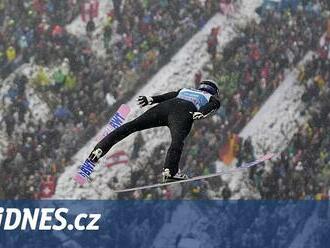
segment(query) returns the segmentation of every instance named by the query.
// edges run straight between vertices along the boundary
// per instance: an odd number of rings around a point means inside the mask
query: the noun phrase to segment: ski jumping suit
[[[193,122],[192,112],[198,111],[206,115],[216,110],[220,107],[220,103],[218,99],[207,92],[194,89],[188,89],[184,88],[175,92],[170,92],[165,94],[151,97],[153,98],[152,104],[159,103],[159,104],[146,111],[144,114],[114,130],[105,137],[95,146],[94,151],[99,148],[102,150],[102,156],[106,154],[111,148],[115,144],[134,132],[156,127],[167,126],[170,130],[172,141],[167,153],[165,161],[164,168],[169,168],[172,176],[178,172],[178,166],[184,144],[184,141],[191,129]]]

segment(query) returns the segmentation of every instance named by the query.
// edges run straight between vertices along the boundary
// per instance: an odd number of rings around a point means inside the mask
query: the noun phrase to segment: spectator
[[[217,49],[218,43],[218,36],[220,31],[220,27],[215,27],[217,28],[212,28],[212,29],[207,41],[207,50],[208,52],[211,56],[212,60],[214,60],[216,56]]]

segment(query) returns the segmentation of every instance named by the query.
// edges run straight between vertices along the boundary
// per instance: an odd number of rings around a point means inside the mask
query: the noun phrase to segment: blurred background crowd
[[[15,199],[31,199],[50,198],[54,193],[57,178],[66,166],[70,165],[70,157],[101,128],[118,106],[117,102],[124,102],[162,66],[169,61],[172,55],[218,11],[228,14],[237,10],[241,1],[220,0],[193,1],[177,0],[173,1],[113,0],[113,6],[99,26],[96,22],[100,6],[98,1],[52,0],[0,0],[0,76],[3,80],[0,90],[3,94],[0,110],[1,139],[6,140],[0,163],[0,198]],[[296,0],[266,1],[257,11],[261,20],[250,22],[246,25],[235,27],[239,35],[225,46],[223,50],[219,48],[223,27],[214,26],[205,41],[210,60],[202,70],[195,72],[195,85],[204,77],[212,77],[219,83],[222,105],[218,112],[211,118],[196,123],[187,141],[180,167],[191,176],[204,175],[215,172],[218,168],[215,162],[218,158],[225,164],[239,165],[244,161],[255,160],[254,148],[249,138],[244,140],[237,135],[266,100],[282,82],[287,72],[298,68],[300,74],[296,80],[306,89],[301,99],[305,107],[301,115],[308,116],[308,121],[300,126],[289,144],[267,170],[262,167],[248,171],[248,176],[254,191],[264,199],[314,199],[321,200],[330,198],[330,132],[328,124],[330,120],[330,2],[326,0]],[[222,244],[228,248],[244,242],[247,248],[261,246],[264,242],[260,236],[251,235],[251,230],[272,233],[274,247],[283,247],[293,241],[285,238],[294,235],[305,216],[294,215],[296,208],[288,206],[288,211],[275,210],[271,214],[261,207],[257,216],[249,216],[255,221],[247,224],[243,232],[232,234],[220,228],[223,223],[239,226],[248,210],[232,217],[219,213],[209,229],[212,234],[223,237]],[[197,181],[188,185],[127,193],[118,195],[118,199],[229,199],[234,195],[228,184],[219,177],[204,181]],[[140,151],[146,141],[137,134],[129,161],[136,166],[132,169],[130,181],[125,187],[158,183],[163,160],[155,161],[154,157],[164,157],[168,144],[159,144],[148,157],[141,158]],[[35,118],[32,108],[31,92],[47,103],[48,113],[42,118]],[[79,36],[68,31],[67,25],[78,19],[84,20],[85,28],[84,34]],[[282,224],[278,230],[268,230],[266,219],[278,219]],[[304,65],[297,65],[310,50],[313,54],[311,59]],[[325,240],[314,238],[305,247],[316,247]],[[329,230],[329,224],[319,221],[319,231]],[[117,184],[118,179],[114,177],[108,184],[111,189]],[[139,226],[140,232],[148,228]],[[95,40],[102,41],[95,47]]]
[[[86,1],[11,1],[1,0],[1,26],[0,41],[1,77],[5,77],[16,69],[15,75],[12,80],[6,80],[9,87],[4,101],[3,116],[1,121],[10,143],[7,148],[4,155],[2,179],[3,191],[6,197],[15,198],[40,198],[40,185],[43,180],[46,184],[53,185],[57,175],[62,169],[79,146],[92,137],[105,121],[104,116],[108,116],[115,108],[108,108],[113,102],[125,99],[139,84],[143,83],[161,66],[168,61],[181,45],[200,29],[217,10],[216,1],[125,1],[121,9],[115,9],[119,1],[114,1],[113,9],[107,14],[107,18],[102,25],[103,48],[106,57],[96,57],[92,45],[94,27],[93,18],[97,13],[91,14],[83,8]],[[31,84],[36,94],[48,103],[51,113],[48,120],[33,118],[29,109],[29,102],[26,87],[27,83]],[[78,37],[68,32],[65,26],[75,18],[83,18],[86,22],[86,34]],[[20,65],[28,62],[33,69],[27,75],[17,72]]]
[[[229,43],[221,53],[217,50],[219,27],[214,27],[208,38],[208,51],[210,55],[210,63],[203,72],[196,72],[196,84],[204,74],[216,78],[221,90],[222,105],[215,117],[195,123],[195,127],[186,145],[185,152],[180,166],[191,175],[205,175],[216,171],[215,158],[219,157],[222,161],[230,163],[236,158],[238,167],[242,161],[251,161],[255,159],[254,149],[249,138],[243,141],[238,135],[241,130],[260,108],[262,104],[283,80],[287,71],[296,67],[308,51],[314,51],[313,59],[306,65],[298,67],[300,72],[298,79],[304,86],[307,92],[302,97],[306,110],[302,115],[310,114],[311,118],[295,135],[288,148],[281,153],[280,159],[274,162],[271,171],[260,169],[250,171],[249,177],[262,198],[269,199],[328,199],[330,186],[328,178],[329,156],[328,152],[329,138],[326,124],[329,120],[329,102],[328,98],[330,82],[329,71],[329,55],[330,36],[328,19],[329,5],[328,1],[287,1],[291,4],[283,4],[281,8],[271,7],[266,4],[259,9],[261,19],[259,23],[252,22],[240,31],[240,36]],[[230,198],[232,194],[227,184],[218,178],[205,181],[199,181],[184,187],[178,195],[178,189],[168,189],[146,192],[135,192],[133,197],[140,198],[165,198],[181,197],[201,199]],[[148,184],[155,182],[162,165],[150,160],[150,165],[145,167],[153,174],[143,175],[134,175],[129,186]],[[158,152],[166,152],[162,145],[150,158],[161,155]],[[128,195],[122,197],[132,197]]]
[[[126,100],[163,65],[168,62],[172,55],[217,12],[234,13],[239,6],[240,1],[183,1],[113,1],[113,5],[100,25],[95,25],[100,9],[99,1],[55,1],[51,0],[13,1],[0,0],[0,77],[6,78],[1,108],[2,115],[1,119],[2,135],[8,142],[2,154],[0,181],[0,196],[8,198],[47,198],[54,193],[57,177],[69,163],[72,155],[100,129],[117,106],[114,102]],[[235,160],[238,167],[241,162],[255,159],[254,149],[249,139],[243,140],[237,136],[240,131],[259,109],[262,104],[283,80],[287,71],[294,69],[308,51],[313,50],[313,58],[305,65],[299,67],[300,73],[298,80],[307,89],[302,99],[306,106],[305,114],[312,116],[306,125],[301,126],[288,147],[274,163],[271,171],[260,169],[251,171],[249,176],[253,185],[263,198],[271,199],[286,198],[295,199],[328,198],[329,184],[327,177],[330,158],[327,149],[330,142],[327,127],[329,119],[329,51],[330,43],[329,4],[326,0],[298,1],[266,2],[257,11],[261,20],[235,27],[239,35],[220,51],[221,27],[213,27],[206,40],[210,60],[203,70],[195,73],[195,85],[204,77],[213,77],[219,84],[222,102],[221,109],[212,118],[196,123],[191,136],[187,141],[180,167],[192,175],[204,175],[217,171],[214,161],[218,158],[228,164]],[[200,181],[176,190],[169,188],[119,195],[120,198],[152,199],[157,198],[171,199],[177,197],[194,198],[230,198],[232,194],[228,185],[219,178],[206,181]],[[129,186],[158,182],[162,161],[156,162],[151,158],[164,155],[168,144],[160,144],[141,166],[143,170],[132,170]],[[35,118],[31,109],[29,86],[35,94],[48,104],[49,112],[44,119]],[[68,31],[66,26],[77,19],[83,19],[86,30],[79,36]],[[143,136],[137,135],[131,157],[132,163],[139,163],[139,149],[144,143]],[[95,48],[95,40],[102,40],[101,45]],[[112,178],[110,186],[116,183],[116,178]],[[29,67],[28,74],[21,68]]]

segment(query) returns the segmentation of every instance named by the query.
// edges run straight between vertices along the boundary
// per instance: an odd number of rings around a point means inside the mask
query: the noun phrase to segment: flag
[[[98,17],[99,13],[99,1],[97,0],[89,0],[91,1],[82,4],[81,7],[81,17],[84,22],[87,22],[93,19],[94,18]]]
[[[129,161],[129,157],[127,153],[124,151],[119,151],[115,153],[108,156],[105,161],[107,167],[109,168],[115,165],[121,164],[123,165],[127,165]]]
[[[56,182],[55,176],[49,175],[48,175],[46,179],[41,181],[40,188],[39,198],[49,198],[53,196],[55,192]]]
[[[232,134],[228,139],[227,143],[219,150],[219,159],[221,160],[227,165],[231,164],[235,157],[236,156],[237,146],[239,143],[239,138],[237,134]]]

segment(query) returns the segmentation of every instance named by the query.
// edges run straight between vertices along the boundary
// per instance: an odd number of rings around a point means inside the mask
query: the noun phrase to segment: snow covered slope
[[[104,23],[108,13],[112,8],[112,1],[106,0],[99,0],[99,13],[98,17],[93,19],[94,22],[97,30],[102,27],[101,26],[103,22]],[[80,15],[76,18],[76,19],[66,26],[67,31],[77,36],[81,36],[86,35],[86,22],[83,21]]]
[[[29,102],[29,111],[31,111],[33,118],[37,123],[39,119],[45,120],[49,115],[50,110],[47,105],[38,95],[33,88],[28,84],[25,92],[27,99]],[[0,89],[0,99],[2,99],[2,103],[0,109],[0,123],[4,115],[4,112],[12,102],[7,98],[5,96],[10,88],[14,85],[13,81],[16,75],[22,73],[26,75],[30,75],[31,69],[31,64],[24,64],[18,68],[12,73],[3,81],[1,82]],[[2,153],[8,144],[7,134],[5,133],[4,124],[2,124],[0,130],[0,161],[2,158]],[[17,128],[21,128],[18,125]]]
[[[86,39],[90,40],[92,42],[91,46],[94,53],[98,56],[104,56],[105,52],[105,50],[103,47],[102,34],[103,28],[107,20],[108,13],[113,9],[113,6],[112,1],[106,0],[99,0],[99,13],[98,17],[93,19],[93,20],[95,24],[95,30],[93,33],[93,39],[91,39],[87,38],[86,33],[86,22],[83,21],[80,15],[73,21],[69,24],[66,27],[67,31],[70,33],[75,35],[79,37],[86,36]],[[115,33],[113,39],[111,40],[115,40],[117,36]]]
[[[254,147],[256,156],[259,157],[268,152],[277,153],[283,151],[287,146],[293,136],[297,131],[299,126],[306,121],[309,117],[307,114],[302,117],[301,112],[305,107],[301,99],[305,89],[297,80],[298,72],[296,68],[292,71],[287,73],[284,80],[281,84],[267,100],[255,116],[249,122],[240,133],[240,137],[245,138],[251,137],[252,143]],[[222,179],[228,183],[233,193],[232,199],[251,198],[258,198],[261,196],[255,190],[248,180],[246,176],[248,172],[242,172],[231,175],[225,175]],[[309,52],[299,64],[304,64],[311,59],[313,53]],[[218,170],[228,170],[229,168],[220,161],[217,161]],[[270,164],[268,161],[266,165]],[[236,160],[232,163],[235,164]]]
[[[286,75],[285,79],[272,95],[270,97],[250,122],[245,127],[240,134],[240,136],[246,138],[250,136],[252,138],[252,142],[255,148],[255,153],[258,155],[262,155],[266,151],[279,152],[285,149],[296,131],[298,126],[305,122],[308,116],[301,116],[301,112],[304,108],[304,104],[302,103],[301,98],[304,92],[304,86],[297,81],[298,72],[296,69]],[[305,64],[312,56],[312,52],[309,52],[299,64]]]
[[[136,105],[135,100],[138,95],[153,95],[188,86],[192,86],[194,73],[201,69],[209,60],[209,55],[207,54],[206,43],[207,36],[210,32],[211,28],[220,25],[222,28],[220,43],[221,48],[236,35],[232,27],[234,22],[240,22],[247,18],[228,19],[224,16],[220,14],[216,14],[197,34],[193,36],[181,50],[174,56],[170,62],[166,65],[152,78],[148,82],[128,103],[132,110],[133,114],[131,114],[129,120],[142,113],[142,110],[138,109]],[[130,170],[129,166],[124,166],[114,167],[110,169],[104,167],[101,162],[94,175],[95,179],[92,183],[81,187],[76,185],[71,178],[84,158],[88,155],[95,143],[95,139],[91,139],[73,158],[73,165],[66,168],[64,173],[59,178],[54,198],[75,199],[85,198],[92,199],[106,199],[110,198],[114,195],[107,185],[110,179],[115,176],[120,180],[118,187],[129,180]],[[151,151],[159,144],[170,140],[169,134],[166,128],[159,128],[157,129],[144,131],[143,136],[148,142],[148,146],[147,150]],[[254,16],[254,9],[260,5],[261,0],[254,1],[244,0],[241,6],[241,13],[237,16],[241,17],[242,15],[250,17]],[[129,152],[135,136],[133,135],[128,138],[114,147],[113,152],[117,149],[122,149]]]

